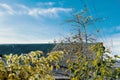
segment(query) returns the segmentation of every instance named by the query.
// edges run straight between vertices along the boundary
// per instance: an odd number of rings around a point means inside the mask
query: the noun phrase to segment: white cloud
[[[54,2],[40,2],[36,5],[41,6],[52,6],[56,3]]]
[[[0,10],[0,15],[6,14],[15,15],[13,14],[20,15],[27,15],[35,17],[43,16],[46,17],[57,17],[59,13],[66,13],[72,11],[72,8],[68,8],[54,7],[45,8],[33,7],[29,7],[24,5],[18,4],[11,6],[7,4],[4,4],[0,3],[0,6],[5,10],[1,11]],[[51,2],[47,2],[49,3],[43,3],[46,4],[50,5],[54,4]],[[17,8],[18,9],[13,9],[13,7]]]
[[[66,13],[72,11],[72,8],[63,8],[59,7],[47,8],[40,8],[36,7],[30,8],[24,5],[16,5],[18,6],[23,9],[22,10],[22,11],[19,12],[21,13],[26,14],[36,17],[40,16],[49,17],[53,17],[54,15],[54,17],[58,16],[59,13],[62,12]],[[23,13],[23,12],[24,12],[25,13]]]
[[[45,18],[45,16],[49,17],[53,17],[54,15],[54,17],[58,16],[58,13],[61,12],[68,12],[72,11],[72,9],[66,8],[67,9],[63,8],[53,8],[43,9],[39,8],[35,8],[30,10],[29,10],[28,14],[32,16],[44,16]]]
[[[0,7],[4,8],[8,13],[12,15],[16,13],[15,12],[12,8],[12,7],[8,5],[3,3],[4,4],[0,3]]]

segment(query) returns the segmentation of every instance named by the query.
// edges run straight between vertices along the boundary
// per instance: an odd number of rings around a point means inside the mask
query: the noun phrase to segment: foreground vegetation
[[[70,54],[68,52],[64,50],[64,52],[62,51],[51,52],[47,57],[42,56],[43,53],[41,51],[37,51],[31,52],[27,54],[21,54],[19,57],[17,54],[13,55],[12,54],[8,55],[4,55],[4,57],[0,58],[0,79],[3,80],[7,79],[8,80],[53,80],[55,79],[54,75],[53,68],[59,69],[60,67],[60,61],[65,58],[67,58],[63,56]],[[65,63],[66,64],[67,64],[66,68],[67,66],[66,72],[70,72],[67,74],[69,75],[68,77],[73,80],[114,80],[118,78],[119,78],[120,72],[120,68],[114,68],[114,63],[117,61],[108,55],[104,53],[109,52],[105,50],[101,43],[97,43],[99,44],[92,45],[90,48],[90,50],[96,52],[96,56],[92,60],[88,59],[82,55],[78,53],[73,54],[77,56],[74,60],[70,58],[68,58]],[[115,57],[118,58],[120,57],[116,55]],[[93,54],[95,53],[90,53]]]
[[[0,79],[3,80],[54,80],[53,74],[52,71],[54,66],[57,67],[59,66],[57,64],[59,61],[60,58],[61,60],[63,52],[62,51],[56,52],[51,52],[50,55],[45,58],[45,57],[40,55],[42,55],[42,52],[38,51],[34,51],[36,52],[31,52],[27,54],[21,54],[19,57],[17,54],[13,55],[12,54],[8,55],[4,55],[4,58],[1,58],[0,61]]]

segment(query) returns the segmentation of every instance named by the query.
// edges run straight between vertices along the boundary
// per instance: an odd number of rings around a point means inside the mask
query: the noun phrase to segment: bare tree
[[[88,34],[87,27],[90,27],[88,26],[94,24],[95,20],[96,21],[98,20],[91,17],[93,16],[88,16],[87,13],[87,9],[85,9],[81,12],[75,13],[71,19],[67,19],[66,22],[71,24],[73,28],[74,29],[76,30],[72,32],[74,33],[69,36],[71,37],[66,37],[62,42],[62,44],[58,44],[54,49],[55,50],[65,50],[70,53],[69,54],[69,55],[75,53],[83,54],[85,58],[86,56],[86,58],[89,57],[91,56],[87,54],[91,52],[88,50],[91,44],[93,44],[95,42],[95,38],[92,37],[92,34]]]

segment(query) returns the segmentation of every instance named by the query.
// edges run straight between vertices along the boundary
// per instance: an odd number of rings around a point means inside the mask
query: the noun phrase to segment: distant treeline
[[[19,54],[24,53],[25,54],[26,53],[30,53],[28,52],[39,50],[44,52],[45,53],[44,55],[46,55],[46,52],[47,53],[51,51],[55,46],[55,44],[1,44],[0,47],[0,56],[2,56],[2,54],[8,54],[13,53],[11,54],[16,54],[21,55]]]

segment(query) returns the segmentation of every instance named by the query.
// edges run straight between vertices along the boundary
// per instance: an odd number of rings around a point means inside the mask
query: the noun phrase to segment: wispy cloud
[[[12,8],[12,7],[8,5],[3,3],[4,4],[0,3],[0,7],[1,7],[5,10],[3,11],[4,13],[7,12],[7,13],[12,15],[15,14],[15,12]],[[2,14],[3,14],[3,13],[2,12]]]
[[[40,2],[36,4],[39,6],[52,6],[56,3],[54,2]]]
[[[6,14],[15,15],[13,14],[20,15],[27,15],[35,17],[43,16],[46,17],[54,17],[52,16],[56,17],[60,14],[58,13],[67,13],[73,10],[70,8],[55,7],[45,8],[31,7],[19,4],[17,4],[13,6],[7,5],[9,4],[0,3],[0,6],[4,9],[1,11],[0,12],[1,15]],[[43,3],[47,5],[51,5],[54,3],[50,2],[47,2],[49,3]],[[13,9],[13,7],[17,7],[17,9]]]
[[[70,9],[66,8],[68,9],[62,8],[51,8],[45,9],[36,8],[29,10],[28,14],[32,16],[42,16],[46,17],[44,16],[51,17],[56,16],[54,17],[59,16],[57,15],[61,12],[69,12],[73,9]]]
[[[59,16],[57,15],[61,12],[66,13],[72,11],[72,8],[63,8],[59,7],[47,8],[38,8],[36,7],[30,8],[24,5],[16,5],[18,6],[23,9],[22,10],[21,12],[20,10],[20,13],[25,12],[22,14],[25,14],[36,17],[41,16],[48,17],[52,17],[55,16],[53,17]]]

